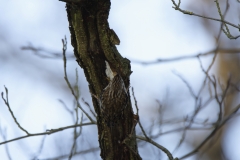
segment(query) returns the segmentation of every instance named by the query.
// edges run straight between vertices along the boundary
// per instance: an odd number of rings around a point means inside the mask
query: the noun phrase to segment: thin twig
[[[222,19],[224,19],[225,18],[229,8],[229,0],[226,1],[226,6],[225,11],[223,15],[221,15]],[[223,28],[224,24],[225,25],[227,24],[221,23],[220,29],[217,37],[217,43],[219,41]],[[219,8],[220,8],[220,7],[219,6]]]
[[[69,114],[73,115],[73,111],[69,109],[65,103],[65,102],[60,99],[58,99],[61,104],[62,104],[64,108]]]
[[[218,124],[214,130],[202,141],[202,143],[197,146],[194,150],[183,156],[178,159],[183,159],[193,155],[194,154],[198,151],[213,137],[222,126],[232,118],[233,118],[233,115],[239,110],[240,106],[240,103],[239,105],[235,107],[231,113],[224,119],[223,120],[220,124]]]
[[[162,63],[171,62],[177,61],[190,59],[195,58],[202,57],[214,54],[217,52],[217,54],[236,54],[240,53],[240,48],[230,49],[224,48],[220,48],[216,47],[215,49],[212,49],[206,52],[196,54],[187,56],[186,54],[186,56],[182,56],[171,58],[159,58],[156,60],[146,62],[148,61],[142,61],[131,59],[131,62],[143,65],[150,65]]]
[[[62,48],[63,52],[64,70],[64,78],[69,88],[77,103],[77,105],[82,111],[89,119],[92,123],[96,123],[91,117],[81,106],[78,100],[78,98],[73,89],[69,81],[67,76],[66,65],[67,62],[65,52],[66,54],[67,46],[67,41],[65,36],[65,39],[62,39],[63,49]]]
[[[167,150],[169,149],[167,149],[161,145],[157,143],[151,139],[147,137],[137,136],[135,137],[139,139],[147,142],[150,143],[155,146],[161,150],[165,153],[166,153],[168,157],[170,160],[174,160],[174,159],[171,153],[169,153],[171,152]]]
[[[137,138],[144,141],[148,142],[152,144],[161,150],[165,153],[166,153],[168,157],[170,160],[174,160],[174,159],[171,153],[164,147],[160,145],[148,137],[144,129],[143,128],[142,124],[141,123],[139,118],[138,122],[139,125],[145,137],[140,136],[136,136],[136,138]],[[132,86],[132,94],[135,102],[135,106],[137,111],[137,116],[139,117],[139,111],[136,98],[134,94],[134,90]]]
[[[43,149],[44,143],[47,136],[45,135],[42,140],[39,148],[37,153],[36,153],[32,159],[34,160],[39,158],[38,157],[41,153]]]
[[[175,0],[172,0],[172,1],[174,5],[173,7],[174,9],[179,11],[183,13],[184,14],[186,14],[196,16],[198,17],[212,20],[224,23],[225,25],[227,24],[237,29],[240,29],[240,27],[225,20],[223,18],[219,19],[214,18],[201,15],[197,14],[193,12],[181,9],[180,6],[181,1],[179,0],[179,2],[180,3],[176,4]],[[231,39],[238,39],[236,38],[240,37],[240,35],[235,37],[232,36]],[[219,9],[220,11],[220,8]]]
[[[70,151],[70,155],[69,155],[68,159],[71,160],[72,156],[74,156],[77,148],[77,143],[76,142],[79,136],[81,135],[82,131],[82,126],[80,126],[80,129],[77,133],[77,128],[74,128],[74,132],[73,143]],[[82,124],[83,118],[83,114],[82,114],[80,122],[80,124]],[[76,121],[76,125],[78,122],[78,118]]]
[[[2,98],[5,103],[5,104],[8,108],[10,113],[11,113],[11,115],[13,118],[18,127],[28,135],[31,134],[21,126],[18,122],[12,110],[11,109],[8,98],[8,91],[7,87],[4,86],[6,94],[6,100],[4,97],[4,93],[2,92],[1,94]]]
[[[99,147],[96,147],[92,148],[80,151],[76,152],[74,156],[77,155],[91,153],[98,151],[99,151]],[[56,160],[65,159],[69,157],[69,155],[63,155],[59,156],[50,158],[46,158],[38,159],[39,160]]]
[[[30,134],[23,136],[12,139],[2,142],[0,142],[0,146],[1,145],[11,142],[22,139],[35,136],[48,135],[58,132],[68,129],[82,126],[95,125],[96,125],[96,123],[90,122],[86,123],[84,123],[80,124],[67,126],[55,129],[51,129],[46,131],[47,132],[42,132],[38,133]]]
[[[7,129],[5,128],[3,129],[0,125],[0,134],[5,142],[7,138],[7,133],[6,135]],[[6,153],[9,160],[12,160],[10,152],[7,144],[5,146]]]
[[[53,59],[62,58],[62,53],[54,52],[50,51],[46,49],[44,49],[40,47],[37,47],[39,48],[32,46],[31,44],[27,46],[23,46],[22,45],[21,50],[27,50],[31,51],[37,56],[41,58]],[[70,59],[74,59],[75,57],[71,52],[71,55],[68,54],[67,58]],[[45,53],[47,54],[42,54]]]
[[[194,96],[194,99],[197,99],[197,97],[193,90],[193,89],[187,81],[188,80],[184,80],[186,79],[181,75],[175,71],[173,71],[174,74],[182,80],[187,87],[189,91],[193,98]]]
[[[90,111],[93,115],[95,118],[96,116],[96,115],[94,111],[95,110],[92,110],[88,102],[85,101],[83,97],[82,100],[87,107],[88,107]]]
[[[215,53],[216,52],[220,52],[217,54],[236,54],[240,53],[240,49],[238,48],[229,48],[231,49],[223,48],[217,48],[210,50],[206,52],[200,53],[194,55],[186,56],[181,56],[172,58],[168,58],[164,59],[163,58],[159,58],[156,60],[147,62],[131,59],[131,62],[134,63],[145,65],[158,64],[158,63],[180,61],[180,60],[184,60],[201,57],[207,56]],[[26,46],[21,48],[21,49],[26,50],[30,50],[34,52],[35,54],[36,55],[42,58],[50,58],[54,59],[58,58],[62,58],[62,54],[58,53],[53,53],[44,49],[40,48],[36,48],[31,46]],[[39,52],[46,52],[50,54],[52,54],[52,56],[48,56],[38,53]],[[66,56],[67,59],[69,60],[69,59],[73,60],[74,58],[74,56]]]

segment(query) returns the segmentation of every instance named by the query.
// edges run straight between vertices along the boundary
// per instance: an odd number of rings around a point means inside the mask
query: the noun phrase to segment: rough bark
[[[78,64],[82,67],[89,85],[90,92],[97,97],[100,97],[103,90],[109,83],[109,81],[105,73],[106,67],[105,61],[108,62],[112,70],[121,76],[127,89],[128,95],[128,100],[126,108],[123,111],[122,115],[119,119],[117,124],[109,127],[104,120],[103,114],[102,114],[98,100],[93,95],[92,99],[95,111],[97,114],[97,120],[99,143],[101,151],[101,157],[105,160],[130,160],[141,159],[138,153],[135,135],[135,128],[132,109],[128,87],[130,83],[129,81],[129,77],[131,73],[130,61],[127,59],[122,57],[118,51],[115,45],[119,43],[119,40],[113,30],[109,28],[108,19],[109,12],[111,3],[110,0],[64,0],[66,3],[66,7],[71,35],[71,41]]]

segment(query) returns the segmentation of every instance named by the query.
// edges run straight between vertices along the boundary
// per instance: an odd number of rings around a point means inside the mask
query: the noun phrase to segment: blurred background
[[[114,29],[121,41],[117,47],[122,56],[131,60],[132,70],[131,85],[134,89],[140,111],[140,119],[147,133],[157,142],[171,151],[175,157],[181,157],[195,149],[212,131],[219,114],[219,105],[214,98],[214,91],[210,82],[204,84],[205,76],[203,69],[207,70],[214,58],[214,63],[209,72],[210,76],[214,75],[218,86],[217,93],[221,94],[231,76],[231,83],[238,89],[240,76],[239,69],[239,40],[229,40],[224,33],[220,33],[221,23],[183,14],[173,9],[172,1],[168,0],[163,1],[157,0],[112,0],[112,4],[109,19],[110,27]],[[30,133],[39,133],[51,129],[75,124],[72,114],[64,107],[63,102],[69,110],[74,110],[75,104],[74,99],[64,79],[62,53],[62,40],[65,35],[68,41],[67,60],[67,73],[73,86],[76,82],[76,67],[78,72],[80,93],[81,97],[93,107],[85,76],[73,57],[73,49],[71,45],[65,3],[54,0],[28,0],[8,1],[0,0],[0,66],[0,90],[6,96],[4,85],[8,88],[10,105],[19,123]],[[23,139],[0,146],[0,159],[19,159],[23,160],[36,159],[68,159],[73,142],[73,128],[47,136],[37,136]],[[235,116],[228,122],[195,154],[186,158],[188,160],[240,160],[240,136],[239,117]],[[101,159],[98,141],[97,126],[84,126],[77,141],[76,155],[71,159]],[[7,107],[1,98],[0,103],[0,142],[25,135],[15,123]],[[180,8],[203,15],[220,19],[216,5],[213,0],[203,0],[199,1],[183,0]],[[152,145],[144,142],[138,141],[139,153],[144,160],[167,159],[164,153]],[[226,117],[239,102],[239,95],[236,89],[231,89],[225,98],[221,107],[223,111],[222,116]],[[229,7],[224,19],[238,26],[240,18],[240,3],[236,0],[229,0]],[[220,47],[217,56],[211,54],[197,58],[195,55],[213,50]],[[223,13],[226,9],[227,3],[223,0],[218,0]],[[192,129],[185,130],[189,120],[195,114],[194,121],[191,125]],[[238,30],[230,27],[231,34],[235,36],[239,34]],[[193,58],[184,58],[177,61],[172,58],[193,56]],[[37,48],[39,52],[25,49],[30,47]],[[81,105],[89,112],[88,107],[80,100]],[[142,135],[138,125],[135,133]],[[196,113],[196,106],[201,106],[200,110]],[[87,118],[83,115],[83,121],[88,122]],[[157,59],[164,59],[158,63]]]

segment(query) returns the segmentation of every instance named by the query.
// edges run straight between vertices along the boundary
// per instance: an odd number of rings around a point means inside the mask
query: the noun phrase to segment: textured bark
[[[105,60],[108,62],[112,70],[121,76],[127,89],[130,83],[129,81],[129,77],[131,73],[130,61],[127,59],[122,57],[117,50],[115,44],[119,44],[119,40],[113,30],[109,29],[108,18],[111,3],[110,0],[65,0],[67,13],[68,15],[69,27],[71,34],[71,42],[74,48],[74,53],[78,63],[83,68],[91,93],[99,97],[103,91],[103,90],[109,83],[105,72],[106,68]],[[101,151],[101,158],[107,160],[130,160],[141,159],[138,153],[135,135],[134,123],[132,107],[131,105],[129,91],[127,91],[129,96],[126,108],[124,109],[121,117],[116,125],[110,127],[106,124],[98,102],[96,98],[92,97],[94,108],[97,114],[97,120],[99,143]]]

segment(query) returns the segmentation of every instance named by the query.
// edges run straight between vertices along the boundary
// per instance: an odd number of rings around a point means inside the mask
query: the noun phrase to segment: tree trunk
[[[113,30],[109,28],[108,17],[111,3],[110,0],[61,0],[66,2],[66,7],[71,35],[71,41],[78,64],[83,68],[87,80],[89,84],[89,88],[92,95],[92,99],[95,111],[97,114],[97,120],[99,143],[101,151],[101,157],[105,160],[130,160],[141,159],[138,153],[135,135],[134,115],[131,104],[129,92],[129,79],[131,72],[130,60],[122,57],[117,50],[115,45],[119,44],[120,42],[117,36]],[[106,74],[106,62],[108,62],[110,68],[120,80],[117,84],[119,86],[120,82],[122,82],[123,90],[121,91],[126,91],[125,97],[112,97],[106,92],[110,92],[108,89],[115,91],[121,90],[114,88],[114,77],[112,81]]]

